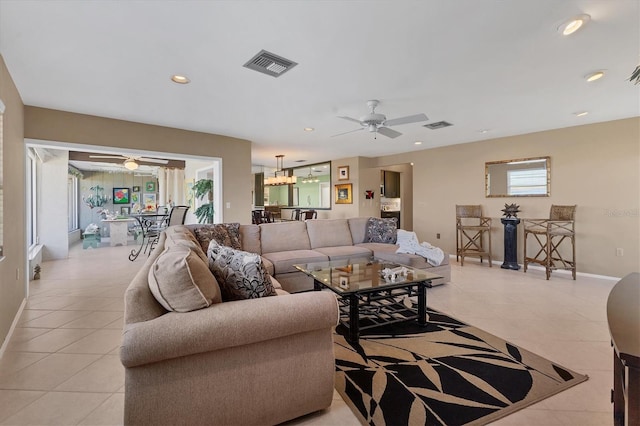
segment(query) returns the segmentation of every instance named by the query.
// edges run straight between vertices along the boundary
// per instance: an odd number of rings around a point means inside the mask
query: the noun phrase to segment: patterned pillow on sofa
[[[195,235],[203,250],[206,253],[208,249],[210,241],[215,241],[220,245],[227,246],[239,250],[241,249],[240,232],[240,223],[223,223],[221,224],[202,225],[194,229]]]
[[[260,255],[239,250],[219,244],[213,239],[208,247],[209,268],[218,281],[221,289],[223,301],[257,298],[276,295],[275,289],[261,259]]]
[[[367,222],[366,231],[366,235],[365,242],[382,243],[395,244],[397,239],[397,218],[369,218]]]

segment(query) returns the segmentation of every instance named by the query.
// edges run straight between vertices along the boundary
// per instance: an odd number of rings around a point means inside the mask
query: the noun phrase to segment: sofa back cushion
[[[353,243],[347,219],[322,219],[307,221],[306,223],[308,235],[312,249],[324,247],[351,246]]]
[[[369,217],[359,217],[348,219],[349,228],[351,233],[351,237],[354,245],[355,244],[365,243],[366,236],[367,224]]]
[[[260,237],[260,230],[259,226],[254,224],[248,225],[240,225],[240,237],[242,248],[242,250],[253,253],[261,254]]]
[[[215,278],[204,261],[200,258],[196,252],[183,246],[176,245],[165,249],[152,264],[148,274],[149,288],[156,299],[167,311],[187,312],[208,307],[214,303],[221,303],[221,291]]]
[[[290,221],[286,222],[259,224],[260,229],[261,253],[268,253],[295,250],[310,250],[311,246],[307,232],[306,223],[299,221]]]

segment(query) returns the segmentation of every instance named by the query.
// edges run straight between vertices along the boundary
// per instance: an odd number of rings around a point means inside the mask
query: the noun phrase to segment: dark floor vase
[[[520,219],[516,218],[502,218],[501,222],[504,226],[504,261],[500,268],[506,269],[519,270],[520,266],[517,262],[517,226],[520,222]]]

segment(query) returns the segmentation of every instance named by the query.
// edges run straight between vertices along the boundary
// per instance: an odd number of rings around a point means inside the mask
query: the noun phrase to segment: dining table
[[[130,214],[128,217],[135,219],[138,223],[138,228],[139,234],[136,236],[143,236],[140,240],[140,246],[132,250],[128,257],[130,261],[135,261],[144,248],[146,243],[148,249],[150,243],[149,239],[157,237],[158,233],[166,226],[169,217],[169,213],[145,212]]]

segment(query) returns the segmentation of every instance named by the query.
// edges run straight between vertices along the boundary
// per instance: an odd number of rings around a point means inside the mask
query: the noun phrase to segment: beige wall
[[[383,157],[377,159],[378,165],[414,162],[414,205],[413,226],[420,239],[439,245],[451,253],[455,253],[455,204],[482,204],[485,215],[494,218],[492,232],[493,251],[496,259],[503,260],[503,230],[500,219],[505,202],[520,204],[520,218],[547,218],[551,204],[567,205],[576,204],[576,244],[578,272],[618,277],[640,270],[640,117],[627,119],[567,128]],[[551,156],[551,197],[497,198],[486,198],[484,194],[484,162],[542,156]],[[522,262],[522,225],[519,226],[518,258]],[[616,248],[624,249],[624,256],[616,257]],[[436,233],[441,233],[441,240],[436,240]]]
[[[142,150],[222,158],[223,194],[223,217],[225,222],[251,223],[251,143],[245,140],[216,135],[100,117],[35,107],[25,106],[25,124],[24,137],[29,139]],[[225,207],[230,203],[230,208]]]
[[[4,341],[16,314],[25,296],[25,277],[24,269],[26,264],[25,207],[24,189],[25,185],[25,158],[23,130],[24,116],[24,105],[2,58],[0,55],[0,98],[5,105],[5,112],[3,118],[3,154],[4,198],[3,218],[4,224],[4,252],[5,258],[0,261],[0,343]]]

